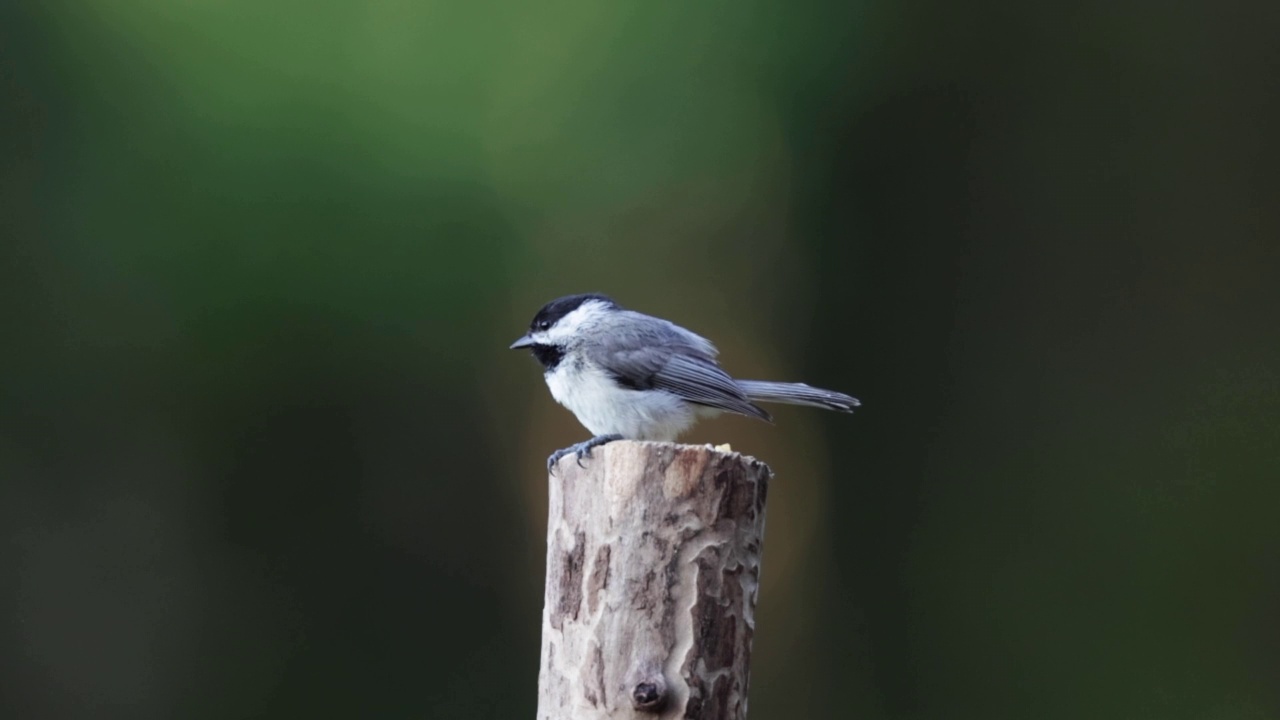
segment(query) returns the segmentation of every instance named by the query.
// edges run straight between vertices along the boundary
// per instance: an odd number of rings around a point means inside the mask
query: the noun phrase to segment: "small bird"
[[[759,402],[809,406],[849,413],[861,403],[849,395],[800,383],[733,379],[717,364],[717,348],[706,339],[671,322],[623,308],[604,294],[590,293],[561,297],[546,304],[533,318],[528,332],[510,345],[511,349],[528,348],[544,367],[544,377],[554,399],[570,410],[595,437],[552,453],[548,460],[549,472],[564,455],[577,454],[579,464],[596,447],[618,439],[673,441],[701,417],[714,417],[725,410],[771,422],[771,415],[755,403]]]

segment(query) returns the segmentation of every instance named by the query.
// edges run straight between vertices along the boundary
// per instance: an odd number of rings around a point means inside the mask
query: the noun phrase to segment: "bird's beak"
[[[534,340],[527,334],[518,339],[510,345],[509,349],[519,349],[529,347],[535,344]]]

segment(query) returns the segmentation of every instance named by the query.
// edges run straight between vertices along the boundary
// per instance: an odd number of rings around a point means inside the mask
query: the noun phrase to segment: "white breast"
[[[638,391],[621,387],[599,367],[567,358],[551,372],[544,374],[553,398],[570,410],[585,427],[595,435],[620,433],[625,439],[673,441],[696,420],[700,409],[675,395],[664,391]]]

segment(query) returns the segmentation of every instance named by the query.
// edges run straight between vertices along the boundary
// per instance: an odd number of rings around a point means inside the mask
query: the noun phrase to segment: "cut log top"
[[[644,718],[742,719],[746,716],[750,650],[754,629],[769,468],[753,458],[704,446],[618,441],[595,449],[580,468],[573,456],[561,459],[549,481],[548,549],[538,716],[542,720]]]

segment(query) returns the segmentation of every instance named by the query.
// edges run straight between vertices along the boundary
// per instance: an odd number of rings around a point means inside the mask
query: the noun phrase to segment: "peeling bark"
[[[539,720],[695,719],[700,720],[740,720],[746,717],[750,651],[753,634],[769,468],[755,459],[702,446],[620,441],[596,448],[581,468],[572,456],[561,460],[550,479],[547,563],[538,712]]]

